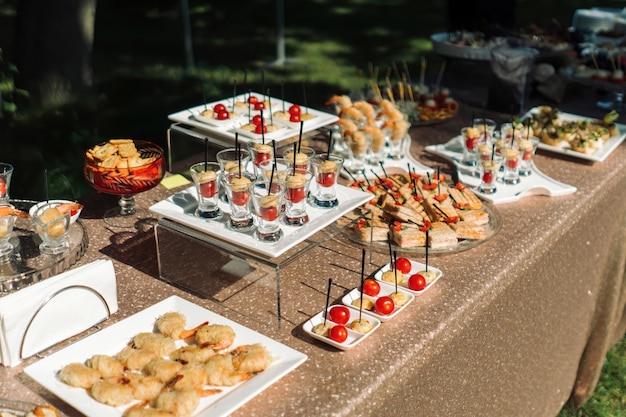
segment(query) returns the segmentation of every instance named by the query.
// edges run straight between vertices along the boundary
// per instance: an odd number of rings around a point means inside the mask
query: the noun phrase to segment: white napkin
[[[55,276],[0,298],[0,358],[4,366],[15,366],[25,359],[75,335],[80,333],[101,322],[118,310],[116,277],[112,262],[108,260],[99,260]]]

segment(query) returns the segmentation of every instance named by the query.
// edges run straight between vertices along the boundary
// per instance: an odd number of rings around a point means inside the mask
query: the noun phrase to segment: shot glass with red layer
[[[231,230],[240,231],[250,231],[255,229],[252,213],[250,210],[250,185],[257,179],[254,175],[243,171],[241,174],[237,173],[228,173],[223,175],[223,185],[226,191],[231,211],[228,226]]]
[[[248,150],[250,154],[250,158],[253,163],[254,167],[255,173],[258,177],[260,174],[260,164],[264,161],[273,160],[273,146],[258,142],[257,143],[250,141],[252,142],[248,142]]]
[[[503,181],[505,184],[512,185],[518,184],[520,180],[519,172],[521,156],[520,150],[518,149],[516,145],[508,145],[502,149],[502,155],[504,159],[504,172]]]
[[[313,174],[315,178],[316,187],[313,193],[313,198],[312,202],[315,207],[322,208],[332,208],[338,206],[338,200],[336,194],[336,185],[343,163],[343,158],[330,154],[321,154],[315,156],[312,161]]]
[[[488,160],[481,160],[479,167],[479,174],[481,181],[478,188],[479,191],[485,194],[494,194],[497,190],[496,183],[499,169],[502,161],[502,157],[498,156],[493,156],[493,158]]]
[[[312,175],[310,172],[302,173],[290,171],[285,178],[285,216],[284,220],[287,225],[300,226],[306,224],[309,220],[306,210],[307,200]]]
[[[221,211],[219,207],[220,173],[220,165],[216,162],[201,162],[193,165],[190,169],[191,174],[196,190],[198,197],[198,206],[195,212],[195,216],[204,219],[217,219],[221,217]]]
[[[251,185],[249,190],[257,220],[257,225],[255,233],[255,238],[261,241],[268,242],[275,242],[281,239],[283,232],[280,226],[280,218],[285,190],[285,184],[280,182],[272,182],[271,185],[262,178],[259,178]]]
[[[537,149],[539,142],[539,138],[532,136],[526,139],[520,139],[518,145],[521,155],[519,171],[519,176],[527,176],[531,175],[532,171],[532,161],[535,153]]]

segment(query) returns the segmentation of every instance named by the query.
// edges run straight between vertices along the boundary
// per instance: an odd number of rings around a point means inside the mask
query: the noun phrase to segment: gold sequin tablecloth
[[[323,309],[328,277],[335,281],[331,299],[338,302],[343,294],[358,285],[362,247],[337,237],[320,248],[307,253],[281,272],[282,326],[256,319],[268,307],[267,292],[251,287],[229,300],[229,308],[192,295],[159,280],[154,235],[147,224],[145,230],[123,231],[107,228],[101,219],[102,211],[116,204],[116,199],[96,194],[86,198],[83,220],[90,236],[90,246],[80,264],[103,258],[112,258],[118,279],[119,309],[104,326],[108,326],[171,295],[176,294],[263,333],[308,355],[307,361],[236,411],[234,416],[378,416],[382,415],[461,416],[555,416],[570,397],[579,405],[593,393],[606,351],[623,336],[625,328],[626,202],[626,145],[620,146],[605,162],[592,164],[540,151],[535,160],[540,170],[555,179],[578,187],[575,194],[557,197],[530,196],[516,202],[496,206],[505,220],[501,232],[487,243],[462,253],[433,257],[429,262],[445,272],[435,286],[417,299],[399,316],[388,322],[357,347],[344,353],[308,337],[300,327],[308,318]],[[23,367],[40,359],[32,358],[16,368],[0,368],[0,397],[36,402],[51,402],[69,415],[78,414],[22,373]],[[463,110],[454,120],[438,126],[411,129],[411,152],[421,163],[449,171],[449,164],[423,152],[423,146],[447,142],[471,118],[470,110]],[[176,191],[158,187],[137,197],[139,203],[147,207]],[[365,271],[369,273],[387,262],[387,254],[375,252]],[[503,121],[503,115],[487,114]]]

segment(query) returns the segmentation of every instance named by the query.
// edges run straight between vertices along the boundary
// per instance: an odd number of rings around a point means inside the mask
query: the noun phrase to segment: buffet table
[[[593,392],[607,350],[622,338],[626,327],[626,192],[626,145],[621,145],[605,162],[592,164],[539,150],[535,165],[548,176],[576,187],[577,193],[558,197],[528,196],[516,202],[496,206],[505,221],[500,233],[486,243],[465,252],[432,257],[429,262],[445,274],[429,291],[418,297],[405,311],[352,350],[339,351],[306,335],[301,325],[324,308],[328,278],[333,278],[331,301],[336,302],[359,283],[361,247],[339,235],[306,253],[281,271],[281,327],[275,324],[276,306],[268,295],[274,291],[271,274],[254,284],[239,290],[237,296],[222,301],[194,296],[159,279],[153,221],[132,230],[106,228],[101,212],[117,203],[115,198],[97,194],[85,197],[82,221],[89,235],[89,248],[78,265],[104,258],[113,259],[118,283],[119,311],[103,324],[105,328],[175,294],[281,342],[307,355],[309,359],[237,410],[234,416],[342,416],[413,415],[436,416],[555,416],[570,397],[575,405],[581,405]],[[32,357],[19,366],[0,368],[0,397],[55,405],[68,415],[79,414],[23,373],[23,368],[40,360]],[[444,124],[411,129],[411,153],[420,163],[450,172],[448,163],[423,151],[424,146],[447,142],[469,121],[473,110],[462,107],[458,116]],[[137,196],[138,204],[147,207],[180,190],[159,187]],[[364,270],[368,275],[389,261],[386,251],[374,251]],[[487,113],[501,123],[510,116]],[[423,255],[409,254],[413,258],[423,262]]]

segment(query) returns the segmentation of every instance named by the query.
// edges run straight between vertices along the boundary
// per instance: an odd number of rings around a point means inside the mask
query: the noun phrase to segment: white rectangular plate
[[[260,141],[262,137],[253,133],[242,131],[239,127],[247,122],[247,114],[238,111],[237,123],[206,123],[194,116],[206,108],[211,108],[218,103],[223,103],[230,110],[232,106],[233,97],[199,105],[168,115],[169,120],[198,128],[221,138],[235,141],[235,133],[239,133],[239,138],[242,142],[253,141]],[[302,134],[306,133],[334,123],[338,121],[338,116],[325,112],[302,106],[302,113],[308,113],[315,117],[305,120],[302,126]],[[300,123],[281,122],[270,117],[270,109],[264,109],[264,119],[285,127],[264,137],[269,140],[274,140],[278,143],[296,137],[300,135]],[[272,100],[272,112],[283,111],[283,100],[273,97],[265,97]],[[235,97],[235,101],[243,101],[248,95],[242,94]],[[284,100],[284,108],[288,109],[293,103]],[[250,115],[259,114],[259,111],[251,110]],[[251,92],[251,94],[261,97],[260,93]]]
[[[350,313],[350,318],[345,326],[347,327],[348,333],[348,337],[345,341],[340,343],[333,340],[326,336],[320,335],[312,331],[313,327],[324,322],[324,311],[322,311],[303,324],[303,330],[312,337],[337,348],[341,350],[348,350],[353,348],[362,342],[381,325],[381,321],[371,315],[364,312],[361,313],[361,319],[368,319],[373,325],[372,330],[367,333],[360,333],[349,329],[348,326],[351,322],[359,318],[359,310],[348,306]],[[334,325],[336,324],[328,320],[327,321],[328,324]],[[329,306],[327,310],[328,311],[334,306]]]
[[[558,146],[551,146],[541,141],[538,146],[541,149],[585,160],[596,162],[602,162],[621,144],[626,136],[626,125],[620,124],[616,124],[620,134],[609,138],[600,149],[589,155],[572,150],[566,143]],[[561,113],[560,116],[563,120],[573,121],[582,120],[594,120],[591,118],[568,113]],[[538,112],[538,108],[529,109],[528,115]]]
[[[227,416],[304,362],[307,356],[289,347],[239,324],[179,297],[172,296],[144,310],[69,346],[24,369],[25,373],[73,407],[86,415],[105,417],[120,417],[129,406],[124,406],[116,408],[99,403],[89,396],[85,389],[70,387],[59,380],[57,374],[62,367],[72,362],[83,362],[96,353],[101,354],[115,355],[138,333],[152,330],[156,319],[161,315],[170,311],[178,311],[186,316],[190,329],[207,320],[211,323],[230,325],[236,333],[235,346],[251,343],[262,343],[272,354],[277,359],[271,366],[242,384],[232,387],[223,387],[222,393],[202,398],[194,416],[199,417],[208,417]]]
[[[269,257],[278,257],[296,245],[332,223],[345,214],[371,199],[371,194],[337,184],[337,196],[339,203],[337,207],[330,209],[322,209],[307,205],[307,212],[310,221],[302,226],[291,226],[281,223],[281,227],[284,234],[283,238],[277,242],[262,242],[256,239],[252,233],[243,233],[230,230],[227,226],[230,210],[228,204],[220,201],[220,207],[223,212],[221,219],[214,221],[209,221],[197,218],[194,214],[197,206],[197,194],[193,186],[151,206],[150,210],[167,218],[229,243]]]
[[[436,275],[434,280],[427,284],[427,285],[424,289],[420,291],[416,291],[412,290],[408,287],[408,281],[410,276],[426,270],[426,264],[412,260],[410,260],[411,264],[411,269],[409,273],[405,274],[403,282],[398,284],[399,287],[416,295],[422,294],[432,287],[441,277],[443,273],[440,269],[432,267],[431,265],[428,265],[428,270],[435,272]],[[374,278],[379,281],[382,281],[382,277],[383,273],[387,271],[391,268],[390,264],[386,264],[381,268],[374,274]]]
[[[522,177],[519,183],[514,185],[506,185],[499,182],[497,185],[497,191],[492,194],[484,194],[477,189],[480,184],[480,179],[475,175],[473,170],[469,167],[465,166],[460,162],[463,157],[463,145],[461,136],[456,136],[446,143],[438,145],[430,145],[425,148],[428,152],[444,157],[454,163],[457,169],[460,182],[468,186],[482,199],[496,204],[512,202],[516,201],[525,196],[534,195],[559,196],[575,193],[577,189],[570,185],[559,182],[551,178],[539,171],[533,162],[532,169],[532,174],[528,176]]]

